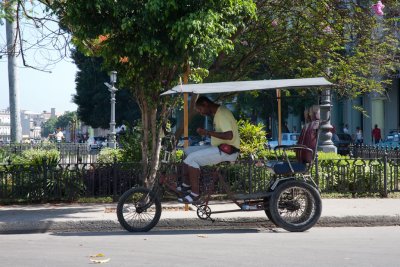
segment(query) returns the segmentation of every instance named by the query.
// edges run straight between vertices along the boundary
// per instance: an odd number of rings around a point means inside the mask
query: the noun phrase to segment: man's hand
[[[206,130],[203,128],[197,128],[196,132],[200,135],[202,136],[206,136],[207,134],[207,130]]]

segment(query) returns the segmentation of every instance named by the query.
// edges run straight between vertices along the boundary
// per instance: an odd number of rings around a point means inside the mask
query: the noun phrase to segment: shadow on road
[[[252,229],[191,229],[178,229],[180,230],[172,229],[157,229],[150,232],[146,232],[132,233],[126,231],[104,232],[57,232],[51,233],[51,235],[60,236],[121,236],[132,236],[130,235],[139,236],[157,236],[180,235],[209,235],[228,234],[259,233],[283,233],[287,231],[279,229],[269,228],[271,229]]]
[[[55,207],[48,206],[45,208],[38,206],[38,207],[32,205],[25,208],[18,207],[14,208],[0,209],[0,234],[9,233],[35,233],[48,231],[53,225],[55,220],[67,220],[73,218],[76,220],[87,218],[85,214],[90,213],[92,209],[84,206],[71,208],[54,206]],[[14,230],[7,229],[7,225],[13,225]]]

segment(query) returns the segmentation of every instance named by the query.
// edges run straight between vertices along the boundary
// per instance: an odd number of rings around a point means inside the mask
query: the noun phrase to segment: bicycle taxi
[[[318,109],[314,109],[312,116],[301,132],[298,144],[289,146],[279,145],[273,149],[277,157],[262,164],[257,168],[263,168],[271,174],[271,178],[266,185],[259,190],[255,189],[250,177],[242,177],[246,186],[237,192],[232,190],[219,165],[208,168],[201,168],[200,186],[202,195],[201,200],[193,204],[197,209],[197,215],[200,219],[213,221],[212,215],[217,213],[238,212],[264,211],[269,220],[277,226],[292,232],[300,232],[308,230],[318,222],[322,211],[322,203],[318,188],[314,181],[311,170],[316,157],[320,129],[322,124],[329,127],[329,118],[327,118],[328,124],[319,118]],[[120,224],[127,230],[131,232],[146,232],[156,226],[161,216],[162,208],[161,199],[166,192],[170,192],[178,197],[182,197],[182,193],[176,189],[180,179],[179,172],[175,165],[170,164],[170,156],[176,146],[174,138],[167,139],[169,142],[164,143],[164,156],[154,184],[150,187],[135,187],[128,190],[120,197],[117,208],[117,214]],[[191,84],[179,85],[168,91],[163,93],[163,95],[178,93],[211,94],[216,93],[228,93],[255,90],[266,90],[273,89],[277,90],[278,108],[278,122],[279,136],[281,132],[280,120],[280,89],[310,88],[332,86],[330,82],[323,78],[307,78],[304,79],[270,80]],[[209,205],[216,188],[224,192],[227,198],[237,205],[237,209],[212,211]],[[288,151],[295,151],[296,159],[289,158]]]

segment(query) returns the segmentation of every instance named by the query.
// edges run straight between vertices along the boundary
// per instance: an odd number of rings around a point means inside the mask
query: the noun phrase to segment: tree
[[[71,112],[67,111],[62,115],[57,118],[57,121],[55,125],[56,128],[63,128],[61,129],[67,128],[70,124],[70,123],[78,121],[77,120],[77,116],[76,112]]]
[[[365,92],[382,90],[387,80],[376,80],[372,78],[371,72],[385,73],[393,70],[398,42],[388,28],[383,28],[387,33],[384,38],[371,38],[378,25],[368,6],[351,1],[274,0],[256,1],[258,20],[254,19],[255,6],[253,1],[166,1],[158,0],[118,2],[117,6],[113,0],[96,0],[88,2],[75,0],[63,1],[45,1],[60,18],[62,25],[70,30],[77,48],[89,55],[102,56],[106,68],[118,70],[121,84],[133,93],[141,110],[141,116],[143,136],[142,146],[143,172],[146,177],[153,177],[158,163],[161,127],[167,117],[171,104],[168,97],[159,98],[160,92],[176,84],[179,76],[191,69],[190,77],[194,81],[199,81],[209,73],[208,81],[291,78],[298,77],[324,76],[335,83],[339,94],[345,97],[355,97]],[[146,167],[151,161],[151,168]],[[390,21],[384,20],[383,25]]]
[[[55,133],[57,127],[56,126],[57,122],[57,118],[56,117],[52,117],[54,118],[51,118],[42,124],[41,129],[42,127],[42,137],[48,137],[50,133],[51,134]]]
[[[90,1],[71,0],[67,1],[45,1],[60,18],[62,25],[70,30],[77,48],[89,54],[103,57],[105,66],[118,71],[120,79],[120,85],[130,90],[134,95],[140,108],[143,135],[142,146],[143,172],[145,177],[154,178],[159,161],[162,127],[168,117],[171,104],[168,97],[160,98],[160,93],[178,82],[178,76],[185,72],[192,65],[206,68],[221,51],[227,52],[233,48],[232,38],[243,29],[245,20],[253,17],[255,9],[254,2],[247,0],[194,1],[196,0],[176,1],[150,0],[146,1],[122,1],[117,4],[112,0],[98,0]]]
[[[7,12],[6,23],[7,52],[8,64],[9,97],[10,107],[10,111],[11,141],[13,142],[20,143],[22,139],[22,130],[20,114],[19,103],[18,77],[17,66],[17,60],[18,50],[17,48],[19,37],[17,33],[17,28],[18,14],[17,3],[14,1],[6,0],[3,5],[5,6]]]
[[[235,54],[229,54],[221,53],[209,70],[210,75],[206,81],[294,78],[322,76],[335,83],[335,90],[341,98],[353,98],[372,91],[383,92],[391,80],[384,78],[399,68],[399,41],[396,37],[394,18],[400,9],[398,1],[385,1],[387,13],[385,17],[377,19],[371,12],[370,6],[367,1],[332,1],[324,0],[320,1],[306,0],[295,1],[287,0],[279,1],[270,0],[266,1],[257,1],[257,10],[258,20],[250,22],[241,36],[235,39]],[[255,107],[257,114],[261,113],[258,107],[263,108],[267,105],[251,105],[257,101],[264,103],[269,103],[275,98],[274,93],[262,92],[242,97],[241,107],[246,107],[246,102],[251,104],[250,110]],[[297,111],[303,107],[304,103],[297,101],[293,96],[290,100]],[[382,38],[373,38],[380,26],[382,33]],[[384,79],[378,81],[373,73],[379,73]],[[299,92],[304,97],[308,92]]]
[[[76,93],[73,97],[73,102],[78,105],[77,114],[80,120],[81,120],[87,125],[89,125],[95,128],[109,128],[110,118],[110,94],[103,82],[109,81],[109,77],[106,72],[101,70],[102,62],[102,58],[88,57],[77,51],[73,51],[72,56],[78,69],[76,80]],[[140,118],[139,109],[132,95],[129,91],[120,87],[116,94],[116,121],[117,125],[121,125],[125,122],[129,122],[131,124]]]
[[[69,112],[67,111],[62,115],[58,117],[53,117],[43,123],[42,128],[42,136],[44,137],[48,137],[50,133],[51,134],[55,133],[57,128],[65,129],[69,127],[71,127],[71,125],[75,125],[78,120],[77,119],[77,113],[75,112]]]
[[[220,53],[217,59],[209,69],[209,75],[204,81],[211,82],[218,81],[299,78],[321,76],[325,77],[335,84],[335,90],[340,98],[353,98],[372,91],[383,92],[392,81],[385,78],[399,68],[399,41],[395,35],[394,21],[400,7],[398,1],[389,1],[385,2],[387,13],[381,22],[371,12],[370,5],[362,1],[350,1],[346,4],[341,1],[317,1],[311,0],[289,1],[270,1],[257,1],[257,20],[252,21],[246,25],[245,31],[234,39],[235,52],[230,54]],[[249,117],[253,113],[263,118],[276,117],[276,93],[272,91],[259,91],[239,94],[237,98],[236,115],[241,118]],[[302,114],[304,107],[314,104],[317,98],[314,92],[306,91],[287,91],[283,93],[282,104],[282,113],[284,117],[289,113]],[[375,32],[380,25],[382,29],[382,38],[374,39]],[[374,71],[383,76],[383,80],[375,79]]]

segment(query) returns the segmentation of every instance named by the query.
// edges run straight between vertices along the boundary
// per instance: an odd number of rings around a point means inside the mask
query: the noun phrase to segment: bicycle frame
[[[205,217],[198,216],[202,219],[209,219],[214,220],[209,217],[213,214],[244,211],[258,211],[265,210],[268,204],[266,200],[273,194],[272,186],[275,187],[282,181],[290,179],[294,179],[294,177],[273,180],[275,181],[270,184],[269,190],[265,192],[249,194],[237,194],[231,190],[230,186],[227,182],[224,175],[220,172],[220,166],[217,166],[202,168],[200,180],[200,186],[202,194],[201,202],[193,203],[198,209],[202,209],[202,207],[208,207],[212,198],[212,196],[215,192],[215,185],[219,185],[230,201],[238,206],[238,209],[233,209],[217,211],[207,213]],[[162,169],[159,174],[155,185],[152,190],[154,192],[160,197],[162,194],[161,190],[164,189],[176,195],[176,197],[183,197],[182,193],[176,189],[179,180],[178,171],[176,170],[168,172],[168,168],[160,168]],[[204,177],[212,177],[207,181]],[[165,161],[162,165],[166,165]],[[175,168],[174,167],[169,169],[170,170]]]

